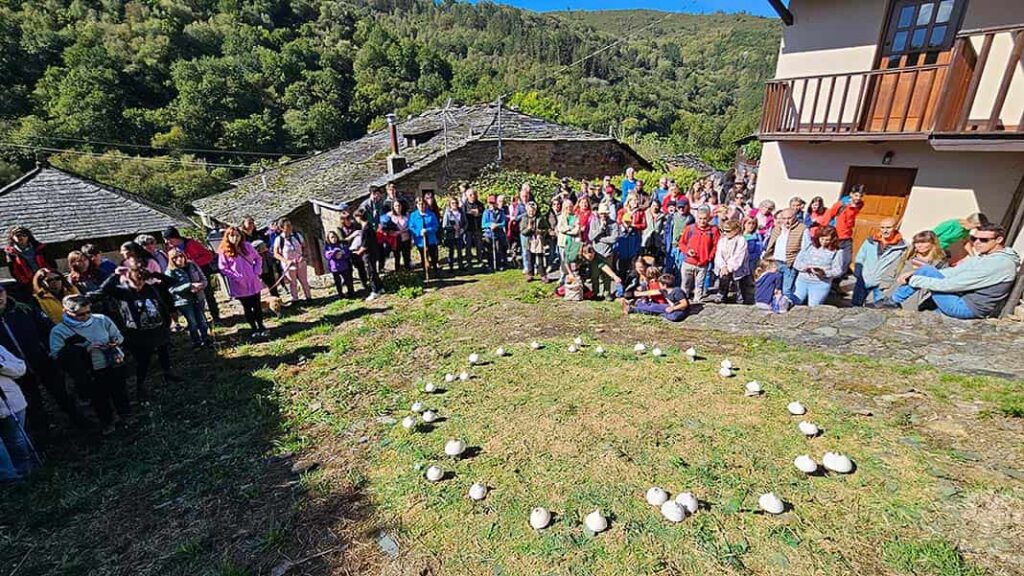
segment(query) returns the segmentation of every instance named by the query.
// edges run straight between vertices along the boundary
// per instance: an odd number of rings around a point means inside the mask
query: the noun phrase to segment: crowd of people
[[[263,310],[310,303],[308,270],[313,250],[320,250],[339,298],[355,298],[357,277],[369,302],[383,294],[382,273],[418,268],[427,277],[479,268],[489,271],[519,268],[527,281],[557,282],[555,294],[567,300],[618,300],[624,312],[656,315],[681,322],[696,304],[714,302],[756,306],[772,313],[784,313],[794,306],[818,306],[837,294],[842,278],[853,275],[852,305],[912,309],[934,308],[948,316],[964,319],[994,316],[1006,300],[1016,277],[1020,257],[1006,245],[1006,231],[979,214],[942,222],[905,240],[892,218],[881,221],[877,232],[853,252],[854,230],[868,190],[856,186],[830,205],[819,196],[807,202],[795,196],[781,209],[768,199],[753,203],[754,178],[702,178],[685,187],[665,176],[648,189],[631,168],[617,185],[611,177],[574,186],[564,178],[547,202],[538,203],[526,182],[515,195],[480,195],[467,185],[440,204],[430,191],[409,202],[393,185],[373,190],[363,203],[342,209],[340,226],[315,243],[284,218],[261,228],[251,216],[223,231],[216,248],[169,228],[162,233],[163,243],[145,234],[121,245],[119,263],[109,260],[92,244],[66,254],[68,272],[58,272],[53,254],[24,227],[10,229],[4,253],[13,282],[0,288],[0,482],[21,480],[40,460],[30,438],[47,439],[53,418],[44,411],[43,389],[76,428],[97,428],[104,435],[136,421],[128,388],[127,366],[133,366],[135,399],[142,406],[150,400],[149,375],[154,355],[165,383],[180,382],[170,365],[172,333],[186,333],[195,351],[211,346],[220,315],[213,279],[219,275],[230,297],[240,303],[252,340],[269,338]]]

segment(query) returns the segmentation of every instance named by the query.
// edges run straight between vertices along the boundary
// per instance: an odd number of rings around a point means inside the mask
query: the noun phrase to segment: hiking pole
[[[26,430],[23,422],[12,409],[4,392],[0,388],[0,399],[9,415],[15,422],[18,430],[25,442],[33,459],[37,465],[42,466],[43,461]]]
[[[31,453],[37,464],[42,465],[43,463],[42,458],[36,450],[26,430],[24,425],[11,409],[6,396],[0,388],[0,400],[2,400],[7,410],[18,425],[18,429],[24,439]],[[42,386],[43,384],[37,372],[32,369],[28,361],[27,357],[18,341],[5,320],[0,317],[0,324],[3,324],[4,328],[18,353],[25,363],[26,368],[26,372],[34,378],[37,386]]]
[[[491,244],[492,252],[492,272],[497,272],[496,256],[497,248],[497,236],[496,229],[492,227],[492,240]]]
[[[430,263],[429,254],[429,246],[426,228],[422,228],[421,234],[423,245],[422,253],[425,279],[425,284],[430,281],[429,272]]]

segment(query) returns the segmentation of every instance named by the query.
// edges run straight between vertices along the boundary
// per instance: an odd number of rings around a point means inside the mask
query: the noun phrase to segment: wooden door
[[[849,191],[855,186],[863,186],[864,194],[864,206],[858,216],[854,232],[854,255],[865,240],[877,232],[879,223],[884,219],[890,217],[898,222],[902,219],[916,175],[917,169],[867,167],[850,167],[844,189]]]
[[[946,81],[954,41],[963,17],[966,0],[896,0],[892,5],[877,66],[877,70],[898,70],[890,73],[876,74],[872,81],[873,88],[865,122],[868,131],[901,133],[930,131],[941,91]]]

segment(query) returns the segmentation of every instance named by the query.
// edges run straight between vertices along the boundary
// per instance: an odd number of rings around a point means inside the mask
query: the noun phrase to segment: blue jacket
[[[438,232],[440,228],[440,224],[436,214],[432,210],[428,209],[422,213],[418,210],[414,210],[408,217],[408,227],[415,245],[419,248],[423,248],[423,237],[425,232],[428,244],[432,246],[438,244]]]
[[[629,194],[636,189],[636,181],[631,181],[627,179],[624,179],[620,187],[621,193],[620,205],[625,205],[627,199]]]
[[[504,235],[507,223],[507,217],[504,211],[497,208],[488,208],[484,213],[482,222],[484,238],[492,239],[494,236],[494,230],[492,230],[492,225],[497,224],[501,234]]]
[[[869,288],[879,287],[885,289],[895,284],[895,274],[901,258],[909,246],[902,240],[895,244],[888,245],[879,252],[879,243],[873,238],[869,238],[862,243],[855,258],[855,275],[863,280],[865,286]]]

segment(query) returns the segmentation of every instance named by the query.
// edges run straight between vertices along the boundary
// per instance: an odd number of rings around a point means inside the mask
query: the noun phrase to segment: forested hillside
[[[278,162],[277,154],[298,155],[331,147],[381,124],[384,113],[413,114],[451,99],[463,103],[490,101],[507,94],[509,104],[535,114],[624,138],[638,138],[641,150],[694,151],[714,163],[726,164],[732,152],[731,141],[754,130],[759,112],[762,82],[774,67],[779,29],[775,21],[743,15],[670,15],[641,11],[538,14],[499,5],[422,0],[375,0],[367,2],[331,0],[0,0],[0,143],[0,181],[14,177],[47,149],[76,149],[80,154],[61,153],[50,161],[140,192],[155,200],[181,205],[249,169],[251,164]],[[576,66],[567,66],[618,39],[625,41]],[[260,154],[224,153],[221,149]]]

